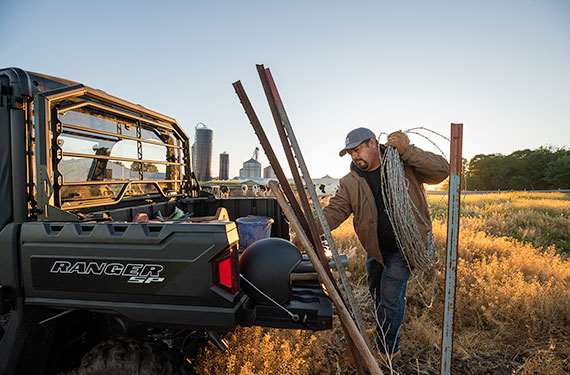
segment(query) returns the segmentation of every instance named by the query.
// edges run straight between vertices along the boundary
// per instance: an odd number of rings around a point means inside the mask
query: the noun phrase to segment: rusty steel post
[[[462,161],[462,136],[463,124],[457,124],[451,123],[450,156],[450,170],[448,200],[448,223],[445,280],[445,295],[443,325],[442,332],[441,375],[451,375],[451,369],[453,341],[453,328],[455,308],[456,275],[457,271],[457,253],[459,234],[460,212],[460,196]]]
[[[359,307],[353,295],[351,286],[346,275],[343,267],[330,229],[326,220],[312,180],[284,106],[269,68],[266,68],[262,65],[257,65],[258,72],[273,116],[295,179],[296,186],[303,186],[294,159],[295,157],[304,179],[306,187],[315,208],[322,230],[329,245],[331,253],[337,267],[338,274],[351,310],[355,319],[356,323],[362,334],[368,346],[372,351],[372,345],[366,333],[364,324],[360,312]],[[311,212],[306,195],[303,190],[301,198],[305,212]],[[316,225],[312,213],[307,219],[312,230]],[[295,152],[294,158],[291,149]]]
[[[302,229],[297,218],[287,202],[279,186],[276,181],[270,181],[269,185],[273,193],[294,230],[299,234],[302,243],[313,265],[325,287],[335,307],[340,320],[347,333],[346,338],[353,340],[353,344],[361,357],[366,367],[371,375],[384,375],[376,359],[367,345],[357,326],[345,304],[334,283],[334,279],[329,277],[324,266],[321,264],[317,255],[307,235]]]
[[[282,169],[259,120],[240,81],[233,82],[234,89],[255,132],[270,162],[279,181],[283,187],[283,190],[301,224],[302,228],[309,233],[309,229],[307,221],[296,199],[292,190]]]
[[[306,233],[311,236],[321,262],[325,268],[328,268],[328,260],[325,255],[324,248],[321,242],[320,235],[317,225],[313,217],[312,211],[306,194],[304,190],[303,185],[291,147],[290,141],[287,135],[278,111],[276,99],[272,94],[265,68],[261,65],[256,65],[270,108],[283,148],[286,157],[295,183],[298,197],[301,203],[301,207],[305,214],[310,233]],[[337,262],[337,269],[339,267]]]
[[[237,95],[264,150],[272,166],[282,188],[297,219],[300,223],[300,227],[295,228],[296,232],[311,233],[307,220],[286,178],[268,139],[240,81],[235,81],[233,85]],[[317,257],[326,261],[320,264],[330,280],[335,291],[338,292],[338,286],[335,281],[325,256],[320,238],[317,242],[310,244],[320,251],[322,255]],[[342,323],[349,348],[354,359],[359,373],[361,373],[360,354],[351,335],[348,334],[346,325]],[[311,235],[311,240],[315,237]]]
[[[268,159],[273,168],[278,180],[282,187],[284,192],[300,222],[304,231],[309,234],[313,245],[318,252],[321,261],[327,270],[329,277],[333,277],[325,255],[323,246],[318,235],[309,225],[309,220],[313,220],[309,207],[309,212],[305,215],[295,196],[271,145],[259,120],[240,81],[232,83],[244,109]],[[304,192],[302,189],[297,193],[300,197]]]

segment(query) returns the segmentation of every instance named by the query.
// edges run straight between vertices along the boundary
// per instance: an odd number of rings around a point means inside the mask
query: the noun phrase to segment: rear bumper
[[[55,299],[49,298],[25,298],[26,304],[66,309],[73,308],[99,312],[111,312],[116,313],[138,322],[155,326],[175,327],[222,331],[234,329],[238,323],[237,318],[242,307],[249,298],[243,294],[238,303],[230,308],[162,304],[148,303],[116,302],[89,300]]]
[[[283,307],[293,314],[298,315],[298,320],[294,320],[290,315],[277,305],[273,304],[260,304],[254,305],[249,299],[243,306],[239,313],[239,320],[241,325],[246,326],[260,326],[291,329],[318,330],[324,330],[332,328],[332,305],[330,300],[324,293],[320,285],[317,281],[305,281],[301,282],[294,282],[292,290],[292,297]]]

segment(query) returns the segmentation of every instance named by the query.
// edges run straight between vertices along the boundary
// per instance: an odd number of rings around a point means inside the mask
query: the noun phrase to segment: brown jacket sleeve
[[[350,201],[350,197],[343,177],[339,182],[339,187],[336,193],[330,200],[328,205],[322,209],[331,231],[337,227],[351,215],[352,211],[352,207]]]
[[[403,161],[413,167],[420,182],[430,184],[437,184],[441,182],[449,175],[450,171],[449,164],[445,158],[441,156],[421,149],[413,145],[409,145],[407,149],[401,157]]]

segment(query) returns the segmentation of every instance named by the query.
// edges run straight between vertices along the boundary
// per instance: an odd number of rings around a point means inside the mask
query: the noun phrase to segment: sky
[[[260,145],[231,84],[240,79],[284,168],[286,163],[255,66],[260,63],[270,68],[312,177],[340,177],[348,172],[350,157],[338,157],[347,133],[355,127],[366,126],[377,134],[422,127],[449,137],[451,123],[463,123],[463,157],[468,160],[477,154],[510,153],[516,150],[543,146],[570,147],[570,0],[418,1],[293,1],[119,1],[22,1],[0,0],[1,32],[0,67],[14,67],[73,80],[174,118],[193,140],[195,126],[202,122],[213,131],[213,175],[217,177],[220,152],[230,154],[230,177],[238,175],[239,169]],[[421,131],[448,156],[450,142],[430,132]],[[410,141],[426,150],[441,153],[432,143],[413,133]],[[262,167],[269,165],[266,156],[260,151]]]

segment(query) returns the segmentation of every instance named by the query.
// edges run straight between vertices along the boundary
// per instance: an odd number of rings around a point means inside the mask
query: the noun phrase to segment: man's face
[[[371,139],[362,143],[356,147],[352,149],[348,149],[347,152],[351,157],[353,162],[360,170],[365,171],[372,171],[380,166],[380,161],[378,148],[376,144],[376,141]]]

